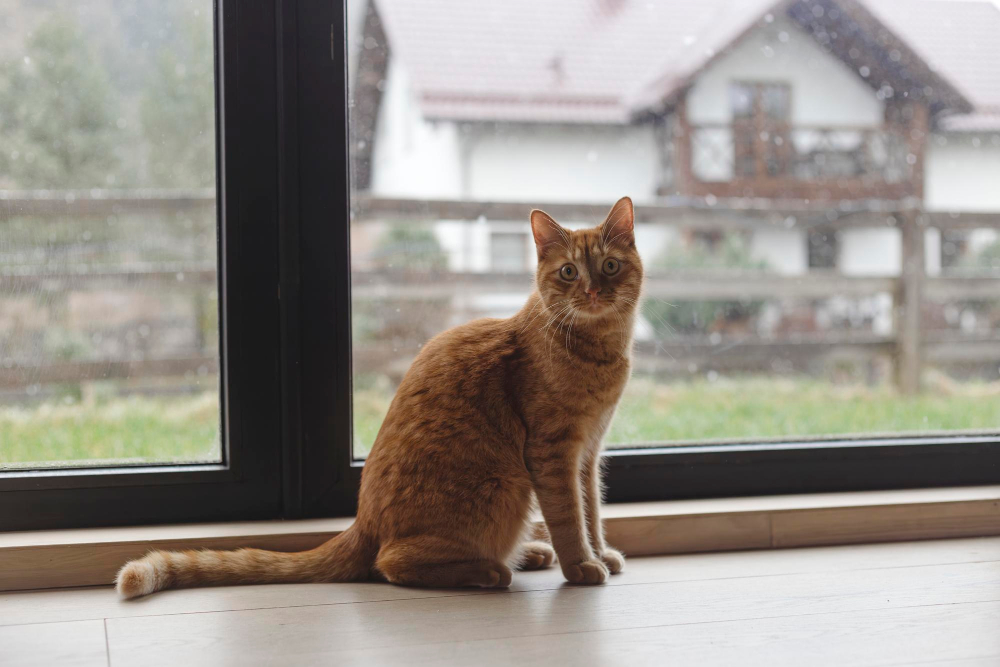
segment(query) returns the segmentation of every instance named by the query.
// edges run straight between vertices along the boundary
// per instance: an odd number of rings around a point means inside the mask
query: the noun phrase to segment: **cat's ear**
[[[539,260],[553,247],[568,247],[569,233],[563,228],[550,216],[541,210],[536,209],[531,211],[530,220]]]
[[[633,246],[635,241],[634,236],[634,209],[631,199],[626,196],[617,201],[609,213],[601,228],[603,241],[606,246],[616,245]]]

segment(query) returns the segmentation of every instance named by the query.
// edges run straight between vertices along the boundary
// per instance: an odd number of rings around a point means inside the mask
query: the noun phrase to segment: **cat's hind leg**
[[[555,553],[553,547],[546,543],[541,541],[528,541],[523,544],[521,548],[520,558],[518,564],[518,569],[524,571],[544,569],[550,567],[555,559]]]
[[[512,570],[500,562],[478,557],[453,541],[432,536],[418,536],[394,540],[382,546],[376,559],[375,568],[391,583],[407,586],[450,588],[462,587],[507,588],[512,582]]]

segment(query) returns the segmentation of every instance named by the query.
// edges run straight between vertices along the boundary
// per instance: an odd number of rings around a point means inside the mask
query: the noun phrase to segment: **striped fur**
[[[129,562],[120,570],[116,578],[116,590],[122,598],[131,598],[146,595],[162,589],[227,585],[309,582],[338,582],[361,581],[367,579],[373,556],[372,549],[361,541],[353,527],[315,549],[298,553],[284,553],[252,549],[229,551],[204,550],[176,552],[152,551],[143,558]]]

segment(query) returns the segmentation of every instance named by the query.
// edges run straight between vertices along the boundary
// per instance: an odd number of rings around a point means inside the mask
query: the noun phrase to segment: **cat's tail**
[[[168,588],[177,588],[245,584],[361,581],[367,579],[375,555],[371,540],[364,537],[355,525],[311,551],[292,553],[273,552],[256,549],[242,549],[234,551],[214,551],[208,550],[175,552],[153,551],[142,558],[128,562],[119,572],[116,578],[116,590],[123,599],[138,597]]]

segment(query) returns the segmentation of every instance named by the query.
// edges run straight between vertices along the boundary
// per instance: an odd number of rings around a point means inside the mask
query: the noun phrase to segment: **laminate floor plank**
[[[511,591],[442,591],[400,588],[383,584],[342,584],[234,587],[164,592],[139,601],[119,602],[110,588],[0,594],[0,666],[43,665],[313,665],[566,665],[794,665],[970,667],[1000,666],[1000,537],[927,542],[641,558],[630,559],[627,570],[602,587],[565,586],[559,570],[517,574]]]
[[[473,590],[450,591],[410,589],[383,584],[298,584],[278,586],[251,586],[165,591],[149,597],[125,602],[118,600],[110,588],[96,588],[0,593],[0,625],[56,622],[76,620],[146,616],[298,606],[328,605],[484,594]],[[608,580],[611,586],[689,581],[906,568],[969,562],[1000,562],[1000,538],[975,538],[954,540],[799,549],[636,558],[629,559],[625,573]],[[512,592],[562,588],[563,580],[557,567],[546,571],[515,574]]]
[[[870,570],[650,583],[597,587],[560,587],[555,589],[309,607],[295,607],[110,619],[107,623],[110,652],[113,663],[209,665],[237,661],[252,664],[277,664],[286,659],[296,663],[325,659],[340,661],[345,652],[386,654],[387,665],[405,655],[425,655],[424,645],[434,644],[444,651],[458,650],[458,645],[507,646],[537,646],[543,636],[568,636],[561,643],[585,642],[592,633],[610,633],[609,644],[619,646],[615,633],[645,628],[641,641],[663,647],[650,628],[739,623],[741,641],[754,648],[748,628],[768,625],[770,619],[802,619],[828,615],[831,628],[809,620],[810,633],[851,644],[850,633],[871,631],[849,621],[854,618],[901,618],[886,628],[892,632],[913,630],[907,616],[896,613],[905,608],[939,608],[943,619],[948,609],[980,603],[985,615],[995,620],[989,639],[972,644],[975,653],[947,653],[926,658],[958,658],[983,656],[1000,645],[1000,561]],[[771,631],[796,646],[796,620],[785,620]],[[467,655],[454,664],[467,664]],[[986,627],[977,619],[975,629]],[[636,658],[652,659],[643,653]]]
[[[295,664],[335,664],[342,666],[422,665],[487,667],[516,664],[520,667],[563,665],[597,666],[614,665],[644,666],[751,667],[887,667],[891,666],[996,667],[1000,654],[1000,602],[942,605],[861,612],[848,612],[721,622],[673,625],[415,646],[340,651],[324,654],[295,654]],[[256,665],[281,664],[281,660],[263,656],[245,663]]]
[[[95,666],[106,667],[108,660],[106,646],[105,626],[102,620],[81,621],[0,627],[0,664],[4,667],[44,667],[57,666],[90,667]]]

